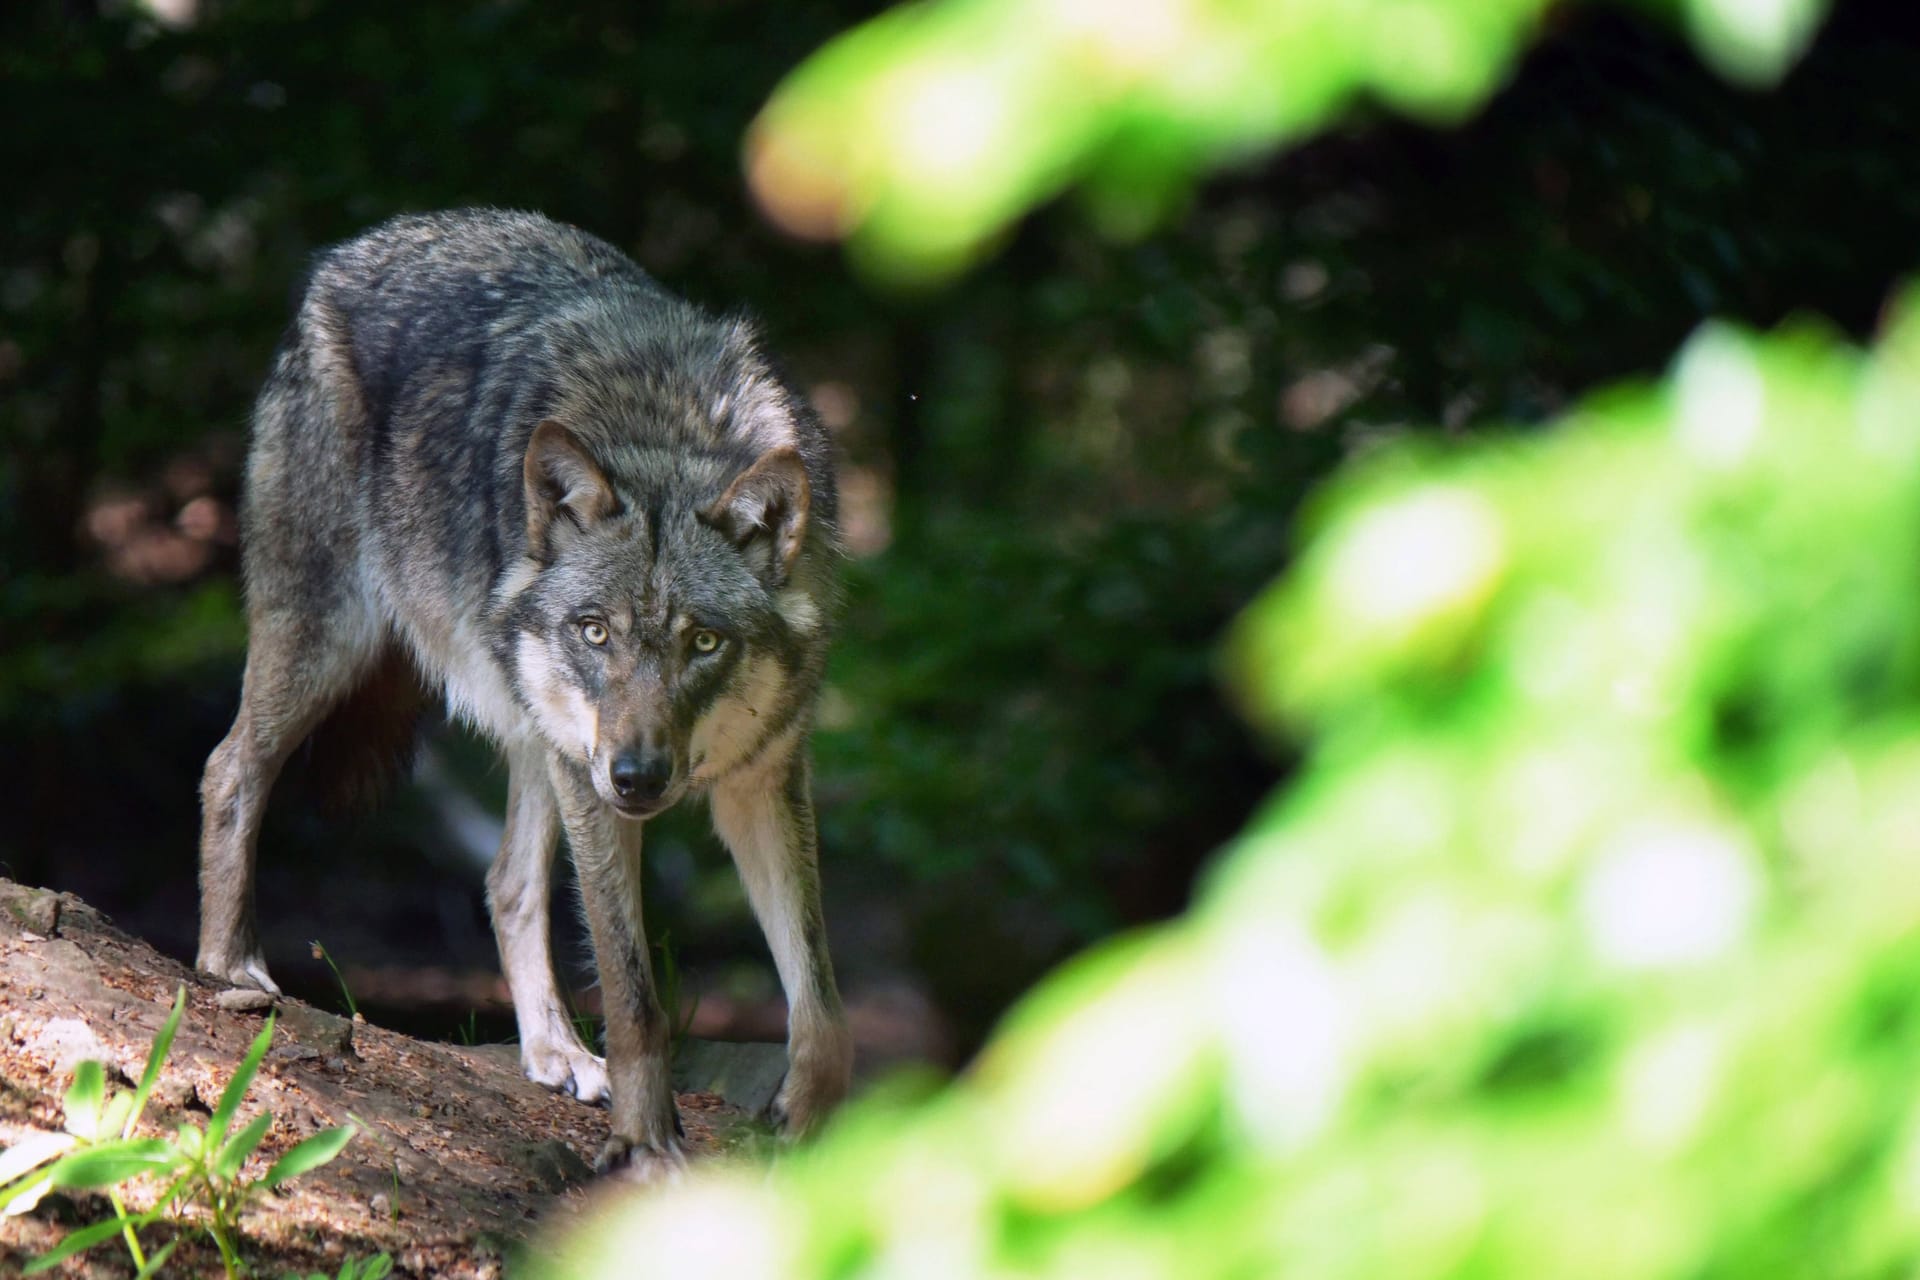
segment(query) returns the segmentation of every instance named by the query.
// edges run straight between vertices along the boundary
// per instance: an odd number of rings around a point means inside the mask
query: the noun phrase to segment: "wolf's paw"
[[[782,1137],[793,1139],[801,1137],[813,1130],[838,1103],[842,1091],[804,1088],[796,1084],[796,1076],[790,1071],[775,1096],[766,1106],[763,1117]]]
[[[646,1142],[615,1135],[605,1143],[595,1163],[595,1171],[605,1177],[644,1186],[659,1185],[676,1181],[687,1171],[687,1156],[677,1136],[661,1142]]]
[[[236,987],[256,989],[277,997],[282,994],[280,988],[269,976],[264,957],[257,953],[243,957],[210,957],[204,954],[196,962],[196,969],[203,974]]]
[[[568,1094],[587,1104],[604,1104],[610,1096],[609,1080],[604,1059],[577,1044],[524,1045],[522,1053],[523,1067],[529,1080],[558,1092]]]
[[[810,1132],[826,1118],[845,1097],[849,1088],[849,1057],[835,1060],[831,1069],[802,1069],[807,1065],[804,1059],[799,1067],[790,1068],[777,1091],[764,1110],[764,1118],[784,1138],[798,1138]]]

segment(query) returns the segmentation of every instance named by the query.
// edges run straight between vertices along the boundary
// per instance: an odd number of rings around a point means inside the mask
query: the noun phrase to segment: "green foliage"
[[[1545,0],[1340,0],[1309,5],[1285,0],[1139,0],[1119,8],[1088,0],[936,0],[894,8],[832,42],[790,75],[760,116],[748,141],[748,167],[758,196],[775,219],[801,234],[849,237],[857,260],[884,279],[916,281],[951,275],[986,251],[1017,216],[1070,186],[1078,186],[1098,221],[1117,234],[1143,232],[1180,201],[1198,174],[1317,132],[1367,98],[1436,123],[1457,121],[1491,95],[1549,7]],[[1680,11],[1694,37],[1724,72],[1759,84],[1775,80],[1804,48],[1824,7],[1823,0],[1758,5],[1739,0],[1651,0],[1647,8]]]
[[[1006,1021],[969,1080],[929,1101],[869,1101],[771,1179],[723,1170],[647,1200],[572,1243],[546,1275],[618,1275],[614,1259],[645,1255],[667,1268],[833,1276],[902,1274],[1373,1277],[1885,1277],[1920,1263],[1920,1104],[1911,1066],[1920,1056],[1920,712],[1920,435],[1920,304],[1867,356],[1803,326],[1760,339],[1720,326],[1697,335],[1662,386],[1598,395],[1550,434],[1449,450],[1390,448],[1345,473],[1313,504],[1309,547],[1293,573],[1248,611],[1230,650],[1235,679],[1256,719],[1311,739],[1304,773],[1229,851],[1188,918],[1096,948],[1045,983]]]
[[[238,1253],[238,1218],[254,1195],[333,1160],[357,1130],[351,1125],[321,1131],[292,1146],[257,1179],[242,1179],[242,1168],[272,1127],[274,1117],[264,1111],[235,1131],[233,1122],[272,1041],[274,1020],[271,1014],[226,1086],[205,1127],[187,1121],[169,1138],[137,1138],[133,1135],[185,1012],[185,987],[181,988],[150,1052],[135,1092],[107,1094],[103,1064],[92,1060],[79,1064],[65,1099],[65,1134],[24,1142],[0,1154],[0,1210],[12,1215],[28,1211],[49,1191],[62,1188],[106,1188],[115,1216],[69,1233],[55,1248],[33,1259],[26,1271],[33,1275],[116,1235],[123,1240],[142,1278],[155,1273],[180,1242],[176,1238],[148,1256],[138,1239],[138,1231],[167,1216],[206,1233],[217,1244],[228,1280],[246,1274]],[[128,1213],[120,1185],[145,1174],[164,1184],[151,1209],[139,1214]],[[353,1274],[364,1280],[386,1274],[380,1256]],[[190,1210],[205,1214],[205,1220],[180,1216]]]

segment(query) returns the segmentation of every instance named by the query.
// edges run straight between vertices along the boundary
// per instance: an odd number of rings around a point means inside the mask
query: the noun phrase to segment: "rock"
[[[62,905],[60,894],[50,890],[8,884],[0,899],[0,903],[25,930],[47,938],[57,933]]]
[[[312,1061],[322,1057],[321,1051],[309,1045],[296,1042],[289,1042],[274,1046],[266,1054],[266,1061],[283,1062]]]
[[[344,1055],[352,1052],[353,1023],[347,1019],[296,1003],[287,1003],[280,1006],[277,1025],[294,1041],[316,1051],[313,1056]]]
[[[588,1181],[593,1171],[571,1146],[559,1140],[549,1140],[544,1142],[516,1144],[511,1153],[515,1162],[537,1179],[546,1193],[558,1193],[570,1185]]]
[[[219,992],[215,998],[216,1004],[223,1009],[234,1012],[257,1012],[270,1008],[274,1002],[274,996],[264,991],[248,988],[235,988]]]
[[[689,1037],[676,1046],[672,1070],[675,1089],[682,1092],[710,1092],[752,1115],[758,1115],[773,1101],[787,1073],[786,1047],[776,1043],[702,1040]]]
[[[69,1073],[82,1061],[90,1059],[106,1061],[110,1056],[88,1023],[77,1018],[56,1018],[25,1029],[24,1042],[31,1049],[52,1059],[62,1073]]]

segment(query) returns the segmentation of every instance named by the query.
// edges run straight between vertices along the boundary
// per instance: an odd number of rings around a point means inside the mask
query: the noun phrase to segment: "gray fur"
[[[640,926],[638,863],[643,820],[689,794],[707,794],[769,940],[791,1004],[790,1073],[775,1108],[787,1129],[805,1130],[845,1093],[852,1058],[821,921],[806,747],[834,597],[836,499],[829,438],[775,373],[743,320],[714,318],[673,297],[607,243],[533,214],[468,211],[397,218],[318,257],[256,407],[242,528],[250,639],[240,710],[203,779],[201,970],[271,991],[252,912],[253,865],[261,812],[278,769],[304,738],[347,705],[366,720],[366,689],[404,663],[506,752],[511,777],[507,833],[487,886],[530,1077],[590,1100],[611,1094],[612,1136],[601,1162],[650,1176],[680,1159],[664,1028]],[[564,829],[591,927],[608,1019],[605,1066],[573,1037],[554,985],[546,929],[551,857]]]

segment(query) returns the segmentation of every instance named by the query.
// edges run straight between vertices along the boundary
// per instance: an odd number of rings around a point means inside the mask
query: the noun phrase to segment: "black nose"
[[[658,800],[665,792],[672,778],[672,761],[663,754],[644,754],[628,752],[619,755],[612,763],[609,776],[615,792],[620,798],[649,803]]]

